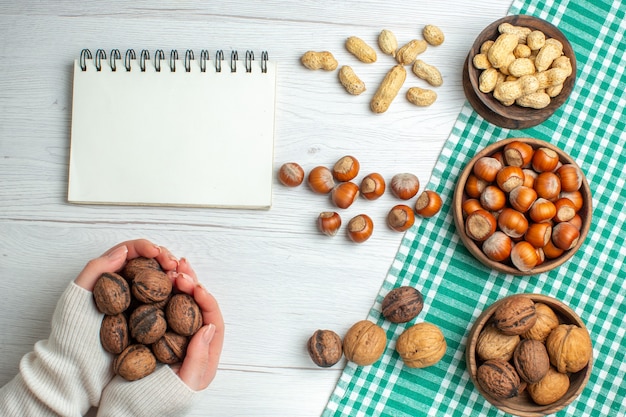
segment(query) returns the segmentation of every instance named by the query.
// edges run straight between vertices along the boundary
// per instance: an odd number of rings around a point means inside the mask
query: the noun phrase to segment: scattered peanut
[[[434,66],[428,64],[423,61],[419,59],[414,61],[412,68],[414,74],[418,77],[426,81],[433,86],[441,86],[443,83],[443,79],[438,69]]]
[[[434,90],[424,89],[417,87],[412,87],[407,90],[406,97],[409,102],[417,106],[424,107],[430,106],[435,102],[437,98],[437,94]]]
[[[370,103],[371,110],[375,113],[382,113],[388,110],[391,103],[397,95],[404,82],[406,79],[406,69],[400,64],[394,66],[389,70],[372,99]]]
[[[354,36],[350,36],[346,41],[345,45],[346,49],[362,62],[367,63],[371,63],[376,62],[377,58],[376,51],[363,40],[361,38]]]
[[[396,61],[401,65],[411,65],[415,60],[418,55],[424,52],[427,48],[427,42],[423,40],[417,40],[415,39],[410,41],[399,49],[396,54]]]
[[[328,71],[332,71],[336,69],[338,65],[338,63],[334,57],[331,52],[325,51],[320,52],[312,51],[307,51],[301,58],[301,62],[305,67],[309,69],[314,70],[322,69]]]
[[[439,46],[444,42],[445,38],[442,30],[438,27],[434,25],[426,25],[423,30],[422,34],[424,38],[430,45],[435,46]]]
[[[380,33],[378,39],[378,44],[382,52],[391,56],[394,57],[396,56],[396,52],[398,48],[398,43],[396,38],[394,34],[389,30],[384,29]]]
[[[353,69],[349,66],[342,66],[339,72],[339,79],[342,85],[343,85],[347,92],[353,95],[358,95],[364,92],[366,89],[364,82],[357,76]]]

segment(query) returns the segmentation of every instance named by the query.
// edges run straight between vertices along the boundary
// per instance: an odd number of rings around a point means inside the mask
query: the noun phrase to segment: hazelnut
[[[333,175],[336,180],[342,182],[349,181],[353,179],[358,175],[360,167],[360,163],[355,157],[351,156],[344,156],[336,162],[332,170]]]
[[[360,243],[364,242],[372,236],[374,225],[372,219],[368,215],[364,214],[360,214],[352,218],[348,223],[348,236],[352,241],[356,243]]]
[[[554,367],[550,367],[546,375],[538,382],[533,384],[529,384],[527,388],[529,394],[533,401],[539,405],[546,405],[551,404],[563,397],[568,390],[570,385],[570,380],[567,374],[559,373]]]
[[[406,366],[413,368],[424,368],[433,365],[439,361],[445,354],[447,347],[445,338],[439,327],[430,323],[423,322],[414,325],[406,330],[397,338],[396,349]]]
[[[361,183],[360,188],[360,194],[368,200],[375,200],[383,195],[386,189],[386,184],[383,177],[378,173],[371,173],[364,177]]]
[[[537,317],[534,302],[529,297],[522,295],[515,295],[504,299],[494,312],[493,319],[496,327],[505,334],[510,335],[519,335],[530,329],[535,324]]]
[[[535,323],[528,331],[524,332],[521,336],[526,339],[537,340],[544,343],[548,336],[559,324],[559,319],[550,307],[542,303],[535,303],[535,307],[537,319]]]
[[[430,190],[426,190],[421,194],[416,201],[415,206],[415,213],[423,217],[428,218],[432,217],[438,213],[441,209],[442,205],[442,200],[440,196],[437,192]]]
[[[162,310],[152,305],[147,304],[140,306],[133,311],[129,318],[129,327],[131,336],[140,343],[145,344],[151,344],[157,341],[164,335],[167,328],[167,325],[164,314]]]
[[[379,326],[368,320],[361,320],[353,325],[345,335],[343,344],[344,354],[349,361],[361,366],[371,365],[380,359],[386,347],[387,339],[385,331]]]
[[[529,384],[537,383],[546,375],[550,367],[550,362],[545,345],[539,341],[528,339],[523,339],[518,345],[513,354],[513,363],[520,377]]]
[[[331,330],[316,330],[308,340],[307,345],[308,352],[312,360],[317,366],[324,367],[331,367],[337,363],[341,358],[343,353],[341,337],[338,334]]]
[[[392,289],[384,298],[381,307],[383,316],[388,320],[394,323],[404,323],[413,319],[422,311],[424,303],[422,294],[415,288],[408,286],[402,286]]]
[[[93,291],[94,300],[99,311],[105,314],[114,315],[121,313],[129,307],[131,300],[131,295],[130,288],[127,282],[122,276],[115,273],[103,273],[98,279],[95,284]]]
[[[161,363],[171,364],[180,362],[184,359],[189,339],[186,337],[173,332],[166,332],[159,340],[152,345],[152,349],[155,356]]]
[[[505,361],[499,360],[488,360],[481,365],[477,370],[476,376],[480,385],[488,394],[497,399],[505,399],[515,397],[519,393],[521,382],[519,376],[514,367]]]
[[[323,212],[318,216],[317,223],[318,229],[324,234],[331,237],[336,235],[342,223],[340,215],[336,212],[330,212]]]
[[[166,314],[167,323],[173,331],[181,335],[190,336],[196,333],[201,327],[203,323],[202,312],[200,308],[192,297],[186,294],[175,294],[166,307],[165,315]]]
[[[401,173],[393,176],[391,182],[390,187],[394,195],[399,198],[403,200],[408,200],[412,198],[416,195],[419,190],[420,185],[418,177],[413,174],[409,173]]]
[[[141,302],[149,304],[165,300],[169,296],[172,291],[172,283],[169,277],[164,272],[151,269],[145,269],[137,273],[133,282],[132,289],[133,295]]]
[[[476,353],[479,358],[484,361],[493,359],[497,359],[505,361],[509,361],[512,357],[516,347],[519,343],[520,339],[520,335],[505,335],[494,326],[490,325],[484,328],[480,333],[477,340],[476,349]]]
[[[100,340],[103,347],[107,352],[114,354],[119,354],[129,345],[130,341],[128,325],[124,313],[113,315],[105,315],[101,323],[100,336]]]
[[[314,192],[322,194],[329,194],[336,184],[333,177],[332,171],[326,167],[322,166],[317,166],[310,171],[307,178],[307,182],[309,186]]]
[[[130,284],[134,280],[138,272],[145,269],[150,269],[159,271],[163,271],[161,267],[157,260],[153,258],[139,257],[128,260],[120,273]]]
[[[412,208],[404,204],[400,204],[393,207],[389,212],[387,216],[387,223],[390,228],[395,231],[402,232],[407,230],[413,226],[415,220],[415,216]]]
[[[282,165],[279,170],[278,174],[278,178],[280,182],[284,185],[288,187],[296,187],[300,185],[303,181],[305,176],[303,168],[298,164],[294,162],[289,162]]]
[[[334,204],[338,207],[344,209],[348,208],[357,198],[359,194],[359,186],[352,182],[341,182],[334,187],[331,192],[331,199]]]
[[[144,345],[140,344],[134,344],[127,347],[120,355],[115,358],[113,366],[116,374],[129,381],[134,381],[151,374],[156,368],[156,359],[150,349]]]
[[[561,324],[551,332],[546,341],[546,345],[551,363],[559,372],[564,373],[569,372],[574,373],[583,369],[590,361],[592,354],[592,343],[589,335],[586,329],[573,324]]]

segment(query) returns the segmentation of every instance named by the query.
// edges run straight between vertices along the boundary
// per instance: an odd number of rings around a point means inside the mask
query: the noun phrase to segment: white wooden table
[[[191,415],[242,416],[312,416],[321,414],[345,363],[324,370],[312,364],[304,345],[314,330],[325,327],[342,334],[355,322],[367,316],[403,236],[385,226],[386,212],[399,201],[388,194],[373,203],[363,199],[341,212],[344,222],[358,213],[368,213],[376,223],[373,238],[357,246],[342,233],[332,238],[321,235],[314,224],[319,212],[334,209],[327,197],[314,194],[305,186],[290,190],[275,181],[271,211],[183,208],[160,208],[69,205],[66,201],[71,109],[72,63],[83,48],[124,49],[268,50],[270,58],[279,64],[276,110],[275,168],[288,161],[298,161],[307,171],[317,165],[332,166],[339,157],[350,154],[360,159],[362,170],[358,178],[377,170],[388,180],[397,172],[413,172],[425,185],[465,98],[461,86],[461,66],[474,37],[489,23],[507,13],[510,0],[459,1],[257,1],[240,0],[219,2],[181,1],[168,4],[153,2],[0,1],[0,278],[0,386],[10,380],[18,371],[19,359],[39,340],[49,335],[49,321],[59,294],[89,260],[120,241],[144,236],[189,259],[203,282],[219,299],[228,331],[217,379],[196,405]],[[416,108],[402,97],[409,85],[426,86],[409,72],[408,82],[387,113],[375,116],[369,109],[369,101],[381,79],[395,61],[380,52],[377,64],[360,64],[342,46],[348,36],[357,35],[373,45],[381,29],[393,30],[401,44],[420,36],[425,24],[437,24],[447,34],[444,45],[429,49],[422,58],[439,67],[445,80],[436,103],[428,108]],[[309,71],[300,64],[299,57],[307,50],[330,50],[342,64],[352,65],[369,87],[361,97],[349,96],[338,83],[336,72]],[[116,126],[102,126],[114,133]]]

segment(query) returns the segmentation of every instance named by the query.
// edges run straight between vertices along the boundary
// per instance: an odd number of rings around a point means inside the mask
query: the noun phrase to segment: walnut
[[[128,261],[127,262],[119,274],[124,277],[131,283],[136,278],[137,273],[145,269],[149,269],[161,271],[163,270],[157,260],[153,258],[137,257],[139,258],[134,258]]]
[[[184,359],[189,339],[186,337],[173,332],[166,332],[159,340],[152,345],[152,349],[154,354],[159,361],[168,364],[180,362]]]
[[[476,347],[476,353],[481,360],[500,359],[504,361],[509,361],[512,357],[514,351],[520,340],[520,335],[505,335],[493,325],[487,325],[481,332],[478,337]]]
[[[130,343],[129,331],[126,316],[122,313],[114,315],[105,315],[101,323],[100,336],[101,344],[106,351],[113,354],[120,354]]]
[[[171,300],[167,305],[165,311],[167,322],[171,329],[177,333],[184,336],[190,336],[196,333],[202,327],[203,323],[202,312],[200,308],[192,297],[186,294],[177,294],[172,296]]]
[[[172,291],[172,282],[170,279],[164,272],[152,269],[143,269],[137,273],[132,285],[132,294],[140,301],[147,304],[154,303],[165,300],[169,296]]]
[[[157,341],[165,334],[167,327],[165,316],[163,311],[152,305],[146,304],[139,307],[132,312],[129,319],[129,328],[132,337],[142,344],[151,344]]]
[[[113,366],[116,374],[129,381],[132,381],[140,379],[152,373],[156,368],[156,359],[150,349],[144,345],[140,344],[134,344],[127,347],[120,355],[115,358]]]
[[[99,311],[105,314],[114,315],[121,313],[127,309],[130,304],[131,296],[129,285],[123,277],[115,273],[103,273],[98,279],[95,284],[93,291],[94,300]]]
[[[438,362],[445,354],[447,348],[447,344],[444,336],[440,329],[434,324],[424,322],[413,325],[406,330],[397,338],[396,349],[406,366],[413,368],[422,368],[430,366]]]
[[[523,338],[536,340],[544,342],[552,330],[559,325],[559,319],[550,307],[542,303],[535,303],[535,307],[537,318],[535,324],[527,331],[521,334]]]
[[[539,341],[528,339],[523,339],[516,348],[513,357],[513,363],[520,377],[529,384],[538,383],[546,374],[550,367],[550,362],[545,345]]]
[[[523,333],[530,329],[535,323],[537,318],[535,309],[535,305],[531,298],[523,295],[516,295],[505,298],[496,309],[493,316],[494,323],[499,330],[508,335],[518,335]]]
[[[483,363],[477,370],[477,379],[483,390],[496,399],[505,399],[515,397],[520,392],[521,381],[514,367],[507,362],[500,360],[490,360]]]
[[[385,331],[379,326],[368,320],[361,320],[353,325],[345,335],[343,345],[344,353],[347,359],[358,365],[364,366],[373,364],[381,357],[386,347],[387,339]]]
[[[381,307],[383,316],[388,320],[394,323],[404,323],[413,319],[422,311],[424,303],[422,294],[415,288],[408,286],[402,286],[391,290],[383,299]]]
[[[590,361],[592,354],[592,343],[589,334],[586,329],[573,324],[561,324],[551,332],[546,341],[546,345],[551,362],[559,372],[564,373],[569,372],[574,373],[583,369]]]
[[[320,367],[330,367],[336,364],[341,358],[343,353],[341,337],[338,334],[331,330],[316,330],[307,342],[307,350],[313,362]]]
[[[546,375],[538,382],[533,384],[529,384],[527,388],[529,394],[533,401],[539,405],[546,405],[554,403],[566,394],[570,385],[570,380],[567,374],[558,372],[554,367],[550,367]]]

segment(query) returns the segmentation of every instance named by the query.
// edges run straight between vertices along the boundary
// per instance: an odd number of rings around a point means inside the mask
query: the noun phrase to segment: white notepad
[[[171,51],[169,56],[158,50],[153,57],[145,50],[138,56],[130,49],[123,58],[115,49],[109,58],[99,49],[93,57],[86,49],[74,65],[74,75],[68,201],[74,203],[101,204],[192,206],[242,208],[270,208],[272,193],[276,65],[267,59],[266,52],[255,58],[252,51],[240,58],[235,51],[224,59],[220,50],[213,57],[202,51],[198,59],[188,50],[184,59],[178,59],[176,51]]]

